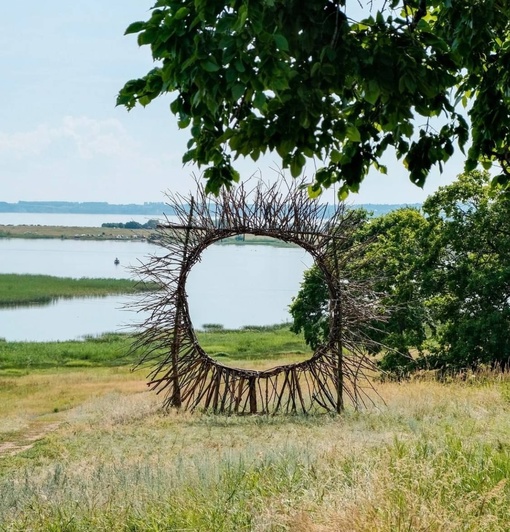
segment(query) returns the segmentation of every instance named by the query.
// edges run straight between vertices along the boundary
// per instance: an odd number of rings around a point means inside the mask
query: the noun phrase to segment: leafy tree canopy
[[[490,177],[487,172],[472,171],[459,176],[454,183],[440,188],[425,201],[422,215],[418,210],[402,209],[365,221],[357,227],[350,239],[364,244],[362,254],[345,264],[342,274],[346,279],[367,279],[382,297],[380,305],[388,310],[389,318],[367,332],[376,343],[389,347],[381,361],[381,367],[398,375],[414,369],[425,368],[457,371],[477,368],[484,364],[503,369],[510,368],[510,196],[490,185]],[[313,345],[321,342],[328,329],[327,314],[328,293],[322,275],[315,266],[305,273],[299,293],[290,306],[293,322],[291,329],[296,332],[304,331],[306,341]]]
[[[510,362],[510,201],[507,195],[491,188],[487,173],[476,172],[460,175],[456,182],[441,188],[426,200],[423,207],[430,227],[428,266],[424,273],[423,291],[428,294],[428,304],[433,318],[439,325],[436,338],[437,346],[431,350],[434,356],[428,361],[439,367],[462,368],[475,368],[482,364],[490,364],[495,367],[507,368]]]
[[[138,34],[138,44],[150,46],[156,65],[146,76],[127,82],[118,95],[117,103],[130,109],[138,103],[145,106],[162,94],[172,93],[174,98],[170,107],[181,128],[190,128],[190,139],[183,160],[206,167],[207,190],[215,193],[239,179],[232,161],[239,156],[249,156],[255,161],[268,150],[275,150],[294,177],[301,175],[308,158],[322,161],[309,190],[312,197],[337,182],[341,199],[358,188],[371,165],[385,173],[381,158],[391,148],[408,169],[411,181],[421,187],[433,165],[443,165],[457,148],[467,145],[470,129],[462,113],[467,111],[471,124],[471,146],[467,154],[467,171],[475,168],[479,161],[486,167],[497,161],[502,169],[498,182],[510,182],[510,4],[505,0],[370,0],[364,5],[354,0],[203,0],[157,0],[147,21],[133,22],[125,32]]]

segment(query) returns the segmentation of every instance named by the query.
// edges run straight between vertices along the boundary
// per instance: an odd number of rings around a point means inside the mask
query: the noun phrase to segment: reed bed
[[[154,291],[158,289],[158,285],[125,279],[112,279],[84,278],[78,279],[57,277],[46,275],[14,274],[0,274],[0,306],[6,306],[48,303],[58,298],[97,297],[115,294],[130,294],[139,292]]]

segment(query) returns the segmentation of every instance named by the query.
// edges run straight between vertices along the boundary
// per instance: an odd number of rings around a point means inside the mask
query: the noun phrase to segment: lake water
[[[215,245],[204,252],[201,262],[193,268],[187,284],[188,300],[193,323],[198,328],[207,323],[219,323],[230,329],[248,325],[267,325],[290,320],[287,308],[298,289],[304,270],[312,264],[312,258],[300,248],[242,245]],[[163,248],[144,242],[0,239],[0,273],[26,273],[73,277],[95,277],[128,278],[134,276],[128,267],[147,261],[150,254],[165,253]],[[62,300],[47,306],[9,309],[0,309],[0,336],[10,341],[40,341],[72,339],[114,331],[123,331],[125,326],[142,320],[143,316],[122,309],[131,296],[113,296],[105,298]],[[121,263],[115,267],[114,260],[117,256]]]
[[[0,273],[44,274],[65,277],[79,278],[83,277],[100,278],[130,278],[132,274],[129,268],[136,265],[150,255],[162,252],[162,248],[146,242],[90,241],[80,240],[38,239],[0,239]],[[115,258],[119,259],[120,265],[114,265]]]

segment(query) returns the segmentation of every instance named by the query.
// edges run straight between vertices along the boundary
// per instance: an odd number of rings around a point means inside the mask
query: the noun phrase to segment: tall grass
[[[224,329],[217,324],[207,324],[202,331],[196,332],[201,345],[208,354],[214,358],[221,359],[222,364],[241,366],[249,365],[256,367],[261,364],[265,364],[269,361],[276,363],[282,363],[284,358],[287,363],[290,359],[294,361],[303,360],[310,357],[312,353],[310,349],[306,344],[302,335],[297,335],[289,330],[289,324],[281,324],[269,326],[246,326],[241,329],[230,330]]]
[[[0,467],[0,522],[4,530],[114,530],[295,531],[504,531],[509,529],[508,508],[510,501],[510,409],[507,397],[509,383],[496,380],[482,384],[474,382],[444,385],[434,382],[377,385],[387,404],[378,403],[362,412],[347,411],[343,416],[273,417],[228,417],[160,411],[152,394],[113,393],[96,397],[65,413],[64,423],[29,450],[3,458]]]
[[[123,293],[131,293],[156,290],[158,286],[153,283],[149,284],[125,279],[100,279],[86,278],[78,279],[57,277],[45,275],[11,274],[0,274],[0,306],[48,303],[57,298],[89,297]]]

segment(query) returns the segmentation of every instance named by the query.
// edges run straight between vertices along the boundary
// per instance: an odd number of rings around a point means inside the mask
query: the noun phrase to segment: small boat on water
[[[120,263],[119,259],[117,258],[115,258],[114,263],[115,265],[119,265]]]

